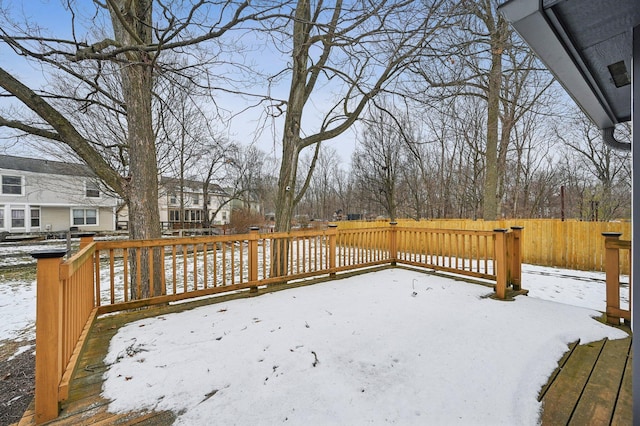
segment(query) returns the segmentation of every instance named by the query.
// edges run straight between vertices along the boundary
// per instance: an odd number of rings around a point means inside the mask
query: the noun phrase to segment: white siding
[[[20,195],[4,194],[0,190],[0,209],[4,218],[0,223],[0,231],[7,231],[15,233],[46,232],[53,232],[66,231],[73,225],[72,212],[73,208],[95,210],[97,214],[97,225],[78,225],[79,229],[89,231],[102,231],[114,229],[113,207],[117,204],[117,199],[101,191],[99,197],[86,197],[86,184],[96,181],[89,177],[47,174],[6,169],[0,169],[0,175],[13,176],[20,176],[22,180],[22,190]],[[39,226],[32,226],[31,210],[38,207],[40,214]],[[18,217],[23,214],[24,218],[23,222]],[[19,221],[21,226],[17,226]]]

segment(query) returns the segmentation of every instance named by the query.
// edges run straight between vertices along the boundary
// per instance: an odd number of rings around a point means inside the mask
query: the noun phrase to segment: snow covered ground
[[[110,364],[103,390],[105,397],[113,399],[110,410],[171,410],[178,414],[178,424],[208,424],[213,417],[220,424],[360,424],[364,423],[429,424],[536,424],[539,408],[536,396],[570,342],[624,337],[624,333],[591,319],[605,309],[604,273],[578,271],[523,265],[523,287],[530,290],[530,297],[518,297],[515,302],[502,302],[482,297],[492,292],[486,287],[400,269],[394,269],[207,307],[128,324],[113,339],[106,361]],[[35,309],[35,283],[31,280],[0,280],[0,340],[29,341],[33,336]],[[623,298],[628,302],[628,290],[622,289]]]
[[[35,281],[26,281],[11,279],[5,280],[0,274],[0,342],[6,340],[14,340],[27,341],[35,338],[35,301],[36,291]]]
[[[208,424],[214,419],[218,424],[409,424],[536,425],[540,407],[536,397],[570,342],[580,339],[584,343],[608,337],[612,339],[626,337],[625,333],[592,320],[603,306],[604,288],[596,274],[526,266],[524,283],[532,290],[532,297],[520,297],[514,302],[503,302],[483,297],[492,292],[485,287],[400,269],[393,269],[247,299],[232,301],[133,323],[121,329],[112,340],[106,362],[111,365],[105,376],[103,395],[111,400],[110,411],[170,410],[179,415],[177,424],[191,425]],[[571,296],[555,293],[564,284],[580,307],[569,304]]]

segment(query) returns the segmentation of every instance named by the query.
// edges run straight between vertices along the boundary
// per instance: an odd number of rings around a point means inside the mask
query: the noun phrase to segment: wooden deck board
[[[559,363],[558,369],[552,374],[547,384],[541,391],[543,410],[541,417],[541,425],[588,425],[631,424],[632,413],[631,378],[631,337],[615,340],[604,340],[584,345],[571,346]]]
[[[633,355],[630,347],[625,367],[624,373],[612,421],[611,425],[629,425],[633,424],[633,407],[632,384],[632,363]]]
[[[557,376],[564,367],[566,363],[570,356],[579,344],[579,340],[569,345],[569,349],[562,357],[559,361],[556,370],[552,374],[549,379],[547,384],[543,387],[539,393],[538,400],[539,402],[542,401],[547,392]]]
[[[571,418],[570,425],[608,425],[611,421],[624,371],[629,350],[630,339],[622,339],[620,340],[606,340],[602,351],[589,380]]]
[[[543,401],[543,407],[542,424],[555,425],[566,425],[569,421],[576,405],[591,373],[604,344],[604,340],[584,345],[579,345],[573,352],[547,392]]]

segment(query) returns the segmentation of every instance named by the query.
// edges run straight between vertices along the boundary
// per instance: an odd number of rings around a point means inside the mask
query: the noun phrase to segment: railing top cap
[[[37,259],[60,258],[67,254],[67,249],[44,249],[42,250],[37,250],[30,253],[33,258]]]

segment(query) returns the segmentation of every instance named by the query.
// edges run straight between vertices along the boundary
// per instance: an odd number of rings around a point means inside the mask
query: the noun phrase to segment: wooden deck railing
[[[629,298],[628,309],[621,308],[620,299],[620,267],[622,260],[620,254],[620,250],[626,250],[627,260],[630,266],[632,259],[631,241],[624,240],[620,240],[621,233],[611,232],[606,232],[601,234],[605,237],[605,248],[606,296],[606,319],[609,324],[620,325],[620,319],[624,319],[629,324],[631,320],[631,307],[632,277],[630,272],[628,281],[629,289]]]
[[[32,254],[38,259],[36,337],[36,423],[43,423],[58,416],[58,402],[67,399],[69,381],[87,333],[97,315],[106,313],[244,289],[255,292],[258,287],[323,275],[333,276],[339,272],[384,265],[405,264],[495,281],[496,297],[504,299],[509,283],[519,290],[520,282],[520,229],[487,231],[438,230],[419,228],[400,228],[393,224],[377,228],[340,230],[331,224],[328,229],[291,232],[259,234],[257,227],[247,234],[240,235],[169,238],[151,240],[95,241],[89,236],[82,236],[80,251],[68,260],[62,261],[65,251],[46,251]],[[152,285],[146,286],[142,276],[151,276]],[[147,273],[141,273],[143,262]]]
[[[524,263],[537,265],[589,271],[605,271],[605,250],[601,236],[601,232],[621,232],[624,239],[631,239],[631,222],[626,220],[601,222],[589,222],[572,219],[565,220],[557,219],[526,219],[519,218],[491,221],[464,219],[423,219],[419,221],[411,219],[398,219],[398,227],[469,230],[480,230],[489,231],[499,228],[511,228],[517,226],[524,226],[527,234],[522,237],[522,258]],[[339,230],[386,226],[386,221],[343,221],[337,222]],[[621,272],[626,275],[630,269],[627,260],[624,256],[621,260]]]
[[[69,381],[85,337],[97,314],[94,286],[94,263],[95,243],[86,244],[86,240],[79,252],[63,263],[61,258],[66,254],[66,250],[52,250],[36,252],[32,254],[37,260],[36,331],[36,377],[35,404],[36,422],[40,424],[58,416],[58,402],[67,398]]]

